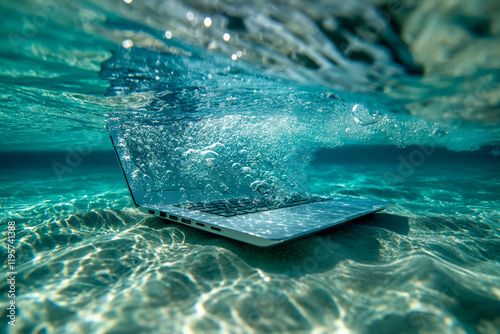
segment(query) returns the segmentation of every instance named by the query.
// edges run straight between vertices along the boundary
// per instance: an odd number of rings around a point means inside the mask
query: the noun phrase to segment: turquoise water
[[[312,333],[497,333],[500,329],[500,247],[499,69],[499,8],[495,2],[434,1],[325,3],[153,1],[53,1],[23,1],[0,5],[0,117],[2,121],[0,195],[3,269],[0,302],[2,331],[17,333],[143,333],[153,332],[214,333],[283,332]],[[161,124],[177,137],[171,143],[155,132],[135,134],[149,145],[141,172],[161,171],[166,168],[161,149],[178,149],[194,182],[203,182],[205,164],[228,158],[224,154],[206,156],[206,147],[221,142],[227,151],[248,155],[249,182],[271,182],[284,187],[296,187],[325,195],[343,195],[392,201],[398,204],[382,212],[279,247],[261,249],[151,217],[135,210],[104,125],[111,113],[136,124]],[[9,298],[8,227],[15,221],[15,299]],[[15,300],[15,326],[8,325],[8,304]],[[271,163],[280,173],[265,174]]]

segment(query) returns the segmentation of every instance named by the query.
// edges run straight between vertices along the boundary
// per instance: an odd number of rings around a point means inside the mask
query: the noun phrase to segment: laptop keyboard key
[[[261,198],[257,198],[253,199],[245,198],[238,199],[220,200],[210,202],[190,203],[183,205],[174,205],[174,206],[196,211],[217,215],[224,217],[232,217],[237,215],[241,215],[272,210],[275,209],[284,208],[298,205],[324,201],[331,199],[318,196],[294,195],[288,199],[281,202],[271,201]]]

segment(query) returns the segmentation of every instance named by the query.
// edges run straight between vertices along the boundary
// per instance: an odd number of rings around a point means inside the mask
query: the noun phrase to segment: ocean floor
[[[4,216],[1,227],[5,229],[7,221],[16,221],[16,327],[7,326],[6,274],[2,272],[2,328],[17,333],[52,333],[85,332],[103,333],[192,332],[298,332],[419,333],[424,332],[457,333],[495,333],[500,325],[500,268],[499,177],[498,160],[485,154],[469,154],[467,163],[455,164],[452,159],[468,156],[458,153],[439,159],[430,160],[414,169],[412,175],[396,180],[379,176],[396,174],[402,157],[413,150],[377,149],[385,152],[383,161],[374,161],[377,152],[352,149],[356,154],[346,155],[350,148],[322,153],[308,170],[312,192],[380,199],[397,202],[394,207],[306,238],[273,248],[257,248],[143,214],[133,207],[124,178],[111,152],[93,152],[85,163],[59,178],[53,169],[16,168],[4,171],[1,182]]]

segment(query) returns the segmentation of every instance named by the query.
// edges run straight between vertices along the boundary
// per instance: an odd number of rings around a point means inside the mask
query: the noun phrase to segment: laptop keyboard
[[[216,215],[224,217],[229,217],[272,210],[282,208],[330,200],[332,199],[314,195],[294,195],[287,199],[280,201],[275,200],[277,199],[255,198],[227,199],[223,200],[201,202],[197,203],[188,203],[174,206],[182,208]]]

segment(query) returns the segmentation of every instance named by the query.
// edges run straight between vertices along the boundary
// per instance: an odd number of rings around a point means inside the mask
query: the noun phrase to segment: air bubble
[[[195,149],[189,149],[183,153],[182,156],[187,157],[191,157],[199,154],[200,151]]]
[[[261,194],[265,194],[270,192],[271,188],[267,182],[266,181],[258,180],[251,183],[250,188],[252,191],[257,192]]]
[[[216,152],[208,150],[204,151],[202,151],[201,154],[202,158],[206,160],[208,159],[212,159],[212,160],[220,158],[219,157],[219,156]]]
[[[446,134],[446,132],[439,128],[435,128],[432,133],[433,136],[445,136]]]
[[[249,167],[242,167],[242,172],[248,174],[252,172],[252,169]]]
[[[145,191],[149,192],[152,190],[153,182],[152,178],[149,175],[145,175],[145,173],[142,177],[142,184]]]
[[[136,180],[137,181],[141,179],[142,173],[140,170],[134,170],[132,173],[132,179]]]
[[[224,149],[225,147],[225,145],[218,142],[203,148],[203,150],[211,150],[215,151],[219,150],[219,151]]]

